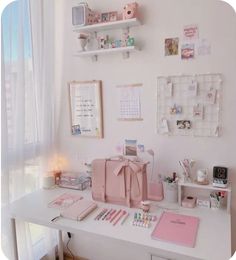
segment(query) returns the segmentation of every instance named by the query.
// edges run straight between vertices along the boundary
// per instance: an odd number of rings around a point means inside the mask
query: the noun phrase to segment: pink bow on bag
[[[121,174],[123,174],[123,180],[122,184],[120,188],[121,189],[120,192],[121,197],[124,198],[126,197],[126,193],[125,188],[127,186],[125,182],[126,181],[125,174],[125,167],[131,167],[129,168],[133,171],[130,171],[130,176],[129,176],[131,180],[129,182],[130,184],[128,188],[130,192],[131,187],[138,187],[131,190],[135,191],[137,192],[133,195],[135,196],[139,196],[140,194],[140,186],[138,178],[138,173],[140,173],[142,169],[141,167],[134,162],[129,160],[125,160],[121,162],[120,163],[116,169],[112,172],[117,176],[118,176]],[[131,173],[133,172],[134,174]]]

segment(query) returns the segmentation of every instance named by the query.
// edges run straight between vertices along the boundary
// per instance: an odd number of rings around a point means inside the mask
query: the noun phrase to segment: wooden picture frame
[[[71,120],[71,131],[72,135],[84,137],[88,137],[103,138],[103,121],[102,98],[102,81],[72,81],[68,83],[69,91],[70,114]]]

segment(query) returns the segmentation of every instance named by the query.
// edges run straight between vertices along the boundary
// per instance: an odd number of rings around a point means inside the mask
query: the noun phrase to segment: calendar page
[[[124,120],[137,120],[141,119],[141,97],[140,99],[141,91],[141,84],[137,84],[133,85],[130,85],[118,86],[119,102],[119,119]]]

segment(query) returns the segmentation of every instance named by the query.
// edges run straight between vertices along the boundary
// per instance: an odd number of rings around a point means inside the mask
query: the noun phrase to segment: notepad
[[[199,218],[191,216],[184,215],[168,212],[163,212],[154,230],[151,235],[152,238],[155,239],[176,244],[188,247],[195,247],[195,243],[199,224]]]
[[[83,220],[86,216],[90,214],[93,210],[97,208],[97,204],[95,202],[84,199],[83,199],[76,202],[71,206],[62,212],[61,212],[60,216],[66,218],[79,221]]]
[[[63,209],[67,208],[73,204],[77,201],[83,198],[82,196],[78,194],[74,194],[64,193],[52,201],[48,204],[48,207],[53,208]]]

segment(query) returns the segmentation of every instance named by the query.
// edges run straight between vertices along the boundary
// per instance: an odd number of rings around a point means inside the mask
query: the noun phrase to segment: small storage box
[[[84,190],[89,187],[91,186],[91,179],[90,177],[80,176],[79,177],[68,175],[70,174],[65,174],[67,175],[62,175],[60,179],[59,186],[60,187],[74,189],[80,190]]]

